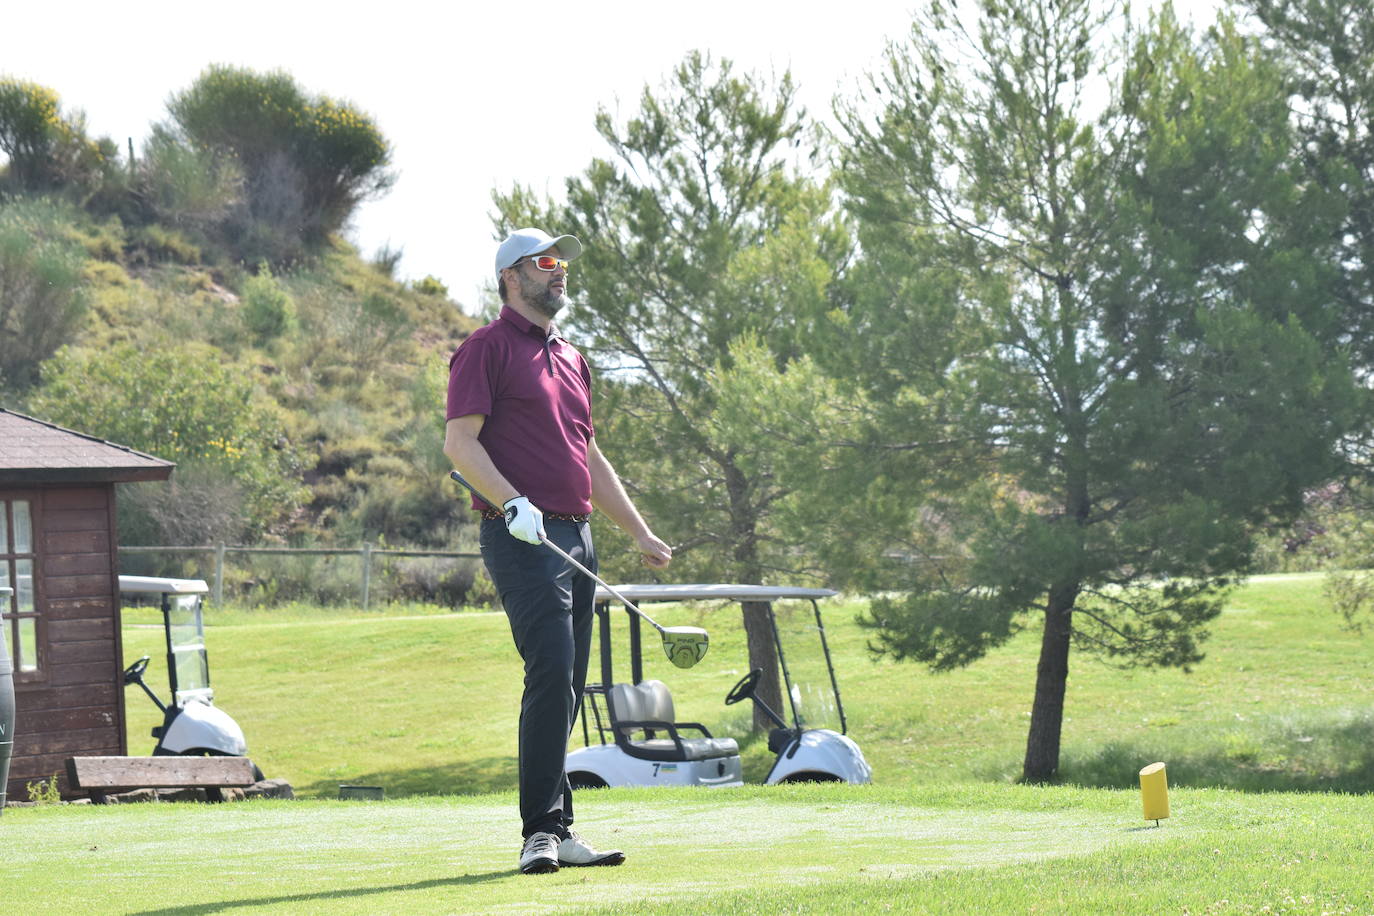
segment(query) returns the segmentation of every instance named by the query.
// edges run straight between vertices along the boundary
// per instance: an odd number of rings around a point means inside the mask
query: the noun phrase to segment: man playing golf
[[[519,727],[519,790],[524,842],[519,861],[522,873],[553,872],[561,866],[618,865],[625,860],[621,851],[597,851],[573,831],[572,791],[563,771],[567,744],[577,714],[588,667],[595,583],[541,543],[541,534],[596,573],[596,557],[587,520],[593,506],[630,534],[648,566],[665,568],[672,552],[645,524],[596,442],[591,416],[589,367],[581,354],[558,333],[552,318],[566,305],[567,265],[583,251],[580,241],[569,234],[553,238],[536,228],[513,231],[499,246],[495,263],[503,307],[498,318],[466,339],[450,360],[445,453],[474,488],[503,505],[500,510],[473,497],[472,507],[482,513],[479,543],[484,562],[501,598],[525,672]]]

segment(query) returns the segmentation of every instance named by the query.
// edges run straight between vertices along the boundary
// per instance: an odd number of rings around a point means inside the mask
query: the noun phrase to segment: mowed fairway
[[[406,607],[379,613],[288,608],[276,613],[209,610],[207,640],[217,702],[243,726],[251,755],[269,776],[287,778],[300,794],[334,798],[340,783],[382,785],[388,796],[466,794],[515,789],[515,730],[522,674],[504,615]],[[1209,656],[1193,670],[1120,670],[1078,653],[1071,658],[1063,733],[1062,771],[1066,782],[1109,788],[1132,788],[1141,765],[1168,761],[1171,784],[1256,790],[1374,791],[1374,638],[1344,631],[1322,597],[1320,576],[1261,578],[1233,595],[1204,647]],[[852,736],[860,743],[881,786],[923,786],[933,782],[1011,782],[1020,773],[1041,634],[1031,629],[967,668],[938,676],[917,665],[873,660],[866,648],[869,635],[854,623],[862,602],[829,601],[824,616]],[[772,760],[765,743],[749,732],[749,710],[721,702],[748,666],[738,608],[655,606],[654,615],[667,625],[703,625],[711,631],[711,651],[689,672],[673,668],[653,641],[646,644],[645,673],[671,685],[679,717],[741,740],[748,779],[762,780]],[[147,681],[164,696],[167,690],[162,631],[147,609],[126,610],[125,661],[151,655]],[[135,687],[126,690],[130,753],[148,753],[160,714]],[[615,611],[615,680],[628,680],[623,613]],[[788,658],[794,674],[824,680],[824,668],[795,653]],[[809,619],[809,603],[778,604],[783,623]],[[598,650],[593,646],[592,680],[599,679]]]
[[[1251,798],[1239,793],[1210,790],[1178,792],[1178,817],[1158,830],[1137,825],[1131,792],[987,786],[941,791],[808,787],[724,792],[605,790],[588,797],[585,830],[631,851],[622,868],[568,869],[547,877],[515,874],[509,796],[366,803],[318,801],[27,809],[6,813],[3,825],[7,913],[357,913],[584,912],[761,913],[802,912],[1374,912],[1368,868],[1370,804],[1348,796]]]
[[[799,786],[714,791],[632,789],[579,793],[578,826],[598,844],[626,849],[626,866],[528,877],[516,874],[515,736],[521,671],[502,615],[401,607],[374,614],[301,608],[275,612],[210,611],[208,638],[217,701],[245,727],[252,758],[310,799],[211,806],[149,805],[11,808],[0,821],[6,913],[834,912],[1374,913],[1374,640],[1342,631],[1321,597],[1319,577],[1258,580],[1232,597],[1196,672],[1118,671],[1079,655],[1073,658],[1064,731],[1064,787],[1013,785],[1023,749],[1039,633],[1028,632],[969,668],[945,676],[868,657],[854,602],[829,604],[826,622],[853,735],[876,770],[873,787]],[[654,610],[663,623],[707,625],[713,635],[710,655],[690,673],[674,670],[660,654],[646,656],[646,674],[672,684],[680,716],[742,739],[748,779],[760,780],[771,761],[763,742],[749,736],[747,711],[720,702],[745,665],[737,609],[667,608]],[[1156,759],[1169,762],[1173,816],[1157,829],[1141,819],[1135,772]],[[153,655],[149,684],[166,693],[160,633],[145,610],[126,614],[125,659]],[[145,697],[129,690],[130,752],[147,753],[156,713]],[[340,782],[385,787],[387,802],[334,802]],[[616,679],[628,677],[628,665],[618,656]]]

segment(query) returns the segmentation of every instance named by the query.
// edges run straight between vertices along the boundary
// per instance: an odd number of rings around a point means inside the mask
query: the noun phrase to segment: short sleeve
[[[474,334],[461,344],[450,360],[450,376],[447,393],[446,420],[474,414],[490,416],[496,396],[496,383],[500,361],[494,342],[486,335]]]

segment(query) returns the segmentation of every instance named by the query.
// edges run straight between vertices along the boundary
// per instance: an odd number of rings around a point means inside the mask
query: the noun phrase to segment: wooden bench
[[[76,757],[67,759],[66,766],[70,789],[88,792],[93,803],[106,804],[108,794],[147,788],[205,788],[208,801],[223,801],[223,788],[252,786],[256,780],[252,761],[245,757],[204,757],[156,756],[152,757]]]

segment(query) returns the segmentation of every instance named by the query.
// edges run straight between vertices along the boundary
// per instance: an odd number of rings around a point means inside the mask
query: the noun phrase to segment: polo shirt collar
[[[549,340],[557,339],[566,342],[566,338],[561,333],[555,324],[551,322],[547,334],[530,320],[508,305],[503,305],[499,317],[510,322],[519,331],[524,334],[536,336]]]

